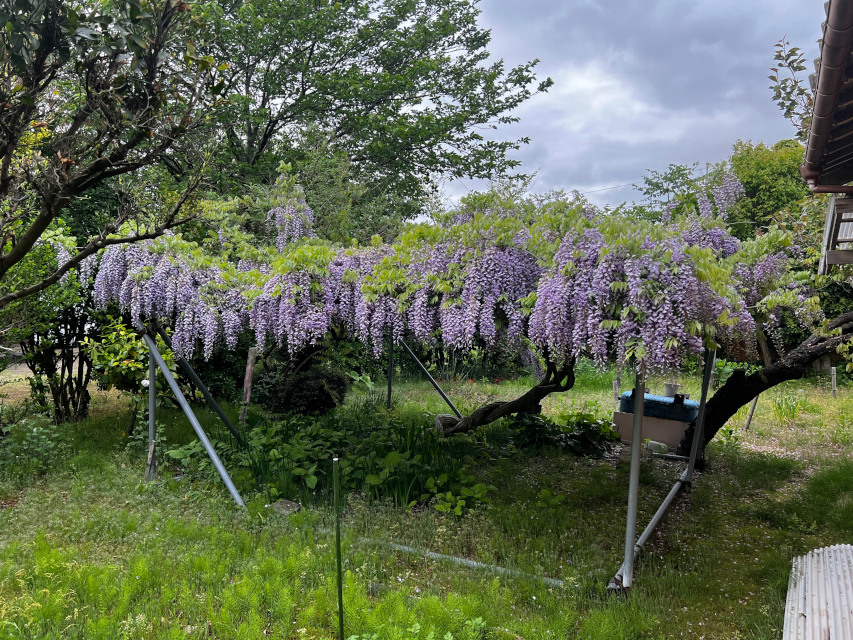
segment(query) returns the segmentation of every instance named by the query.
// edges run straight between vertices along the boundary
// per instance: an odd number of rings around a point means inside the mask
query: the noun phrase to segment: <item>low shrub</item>
[[[280,410],[304,415],[315,414],[322,415],[343,404],[351,379],[348,374],[341,370],[327,365],[317,365],[291,376],[282,389]]]
[[[67,457],[71,450],[71,444],[68,435],[67,425],[57,425],[49,413],[36,413],[26,415],[13,422],[8,423],[0,427],[0,477],[11,478],[22,478],[43,474],[60,461]]]
[[[208,434],[229,469],[238,469],[233,475],[236,482],[241,479],[243,487],[264,490],[271,499],[281,496],[307,501],[316,500],[316,495],[331,488],[331,459],[339,456],[343,487],[347,490],[359,490],[377,498],[390,498],[397,506],[406,506],[428,492],[427,481],[444,475],[451,480],[449,490],[459,493],[461,488],[459,480],[464,457],[459,455],[459,443],[450,444],[421,420],[405,419],[392,415],[374,405],[361,405],[355,410],[346,408],[324,416],[309,417],[298,415],[282,416],[254,426],[246,434],[248,449],[239,449],[214,433]],[[191,474],[213,477],[215,471],[199,443],[192,442],[168,453]]]
[[[534,414],[519,414],[508,423],[515,433],[512,443],[518,446],[549,447],[581,456],[600,456],[605,452],[610,442],[618,440],[619,437],[611,421],[599,418],[590,413],[580,412],[572,412],[560,416],[560,423],[545,416]]]
[[[352,379],[345,371],[329,364],[316,364],[292,375],[287,368],[272,363],[266,368],[262,368],[257,374],[257,380],[253,388],[253,394],[257,403],[266,410],[277,414],[294,413],[304,415],[324,415],[333,409],[342,405]]]
[[[487,503],[491,488],[464,472],[465,463],[478,458],[512,455],[521,447],[549,447],[576,455],[600,455],[617,436],[611,423],[586,413],[572,413],[564,416],[565,425],[540,416],[523,415],[480,433],[443,438],[421,414],[402,416],[373,403],[363,402],[356,406],[342,408],[323,416],[285,415],[256,423],[246,432],[247,449],[236,447],[224,433],[212,431],[209,436],[238,486],[245,490],[263,491],[270,500],[282,497],[307,502],[317,501],[331,489],[331,460],[339,457],[342,485],[345,491],[360,491],[374,498],[391,500],[397,506],[429,505],[442,512],[458,515],[474,504]],[[189,474],[204,478],[215,478],[215,471],[200,443],[194,441],[167,454],[178,461]]]

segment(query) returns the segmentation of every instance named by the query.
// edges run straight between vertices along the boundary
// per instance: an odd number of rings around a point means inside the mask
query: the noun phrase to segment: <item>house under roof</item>
[[[819,272],[825,275],[832,265],[853,264],[853,186],[847,185],[853,178],[853,0],[831,0],[825,4],[827,18],[823,25],[823,36],[820,42],[820,56],[816,63],[816,73],[810,78],[814,95],[814,104],[801,174],[813,192],[840,194],[847,197],[833,196],[828,207]]]

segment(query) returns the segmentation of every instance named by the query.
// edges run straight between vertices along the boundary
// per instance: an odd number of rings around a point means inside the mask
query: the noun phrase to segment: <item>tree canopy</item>
[[[126,2],[88,2],[81,0],[22,0],[0,6],[0,70],[0,232],[2,239],[0,246],[0,305],[37,292],[58,281],[73,266],[106,245],[156,236],[180,222],[182,208],[199,182],[195,178],[169,187],[168,173],[156,173],[147,184],[143,170],[166,162],[189,132],[203,122],[214,98],[209,90],[217,72],[210,58],[194,54],[190,38],[198,26],[188,5],[170,0],[130,0]],[[113,178],[120,204],[103,218],[90,236],[78,239],[79,245],[57,270],[25,288],[16,288],[7,276],[39,242],[65,211],[78,198]],[[123,185],[119,178],[134,173],[134,185]]]
[[[510,68],[488,56],[489,31],[479,26],[477,2],[469,0],[290,0],[282,3],[263,0],[221,0],[204,6],[213,28],[198,47],[229,66],[223,73],[223,94],[228,97],[224,133],[224,176],[236,180],[239,189],[247,176],[276,177],[279,161],[290,162],[307,183],[316,167],[309,156],[318,146],[331,155],[340,153],[352,164],[353,176],[377,199],[392,193],[398,217],[407,218],[419,213],[421,202],[435,176],[498,178],[519,165],[506,154],[527,140],[503,140],[493,131],[518,119],[512,111],[535,92],[547,90],[552,80],[535,81],[535,60]]]

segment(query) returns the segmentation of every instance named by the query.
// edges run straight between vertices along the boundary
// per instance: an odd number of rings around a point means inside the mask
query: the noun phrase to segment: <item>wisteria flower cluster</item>
[[[696,247],[712,249],[701,253],[701,260],[719,262],[739,248],[736,239],[702,225],[679,232],[670,229],[629,243],[619,240],[635,233],[620,221],[586,210],[541,216],[504,209],[463,212],[442,225],[417,225],[391,245],[342,248],[313,238],[310,209],[295,205],[273,208],[266,219],[277,229],[276,253],[257,253],[233,263],[196,255],[192,246],[175,236],[136,245],[115,245],[104,251],[94,285],[97,304],[116,303],[138,320],[157,318],[172,325],[175,353],[190,358],[199,347],[207,358],[219,342],[233,349],[241,332],[251,331],[260,347],[273,342],[295,352],[322,339],[334,327],[364,342],[379,356],[389,336],[395,341],[408,336],[427,343],[440,338],[444,347],[462,349],[525,337],[556,362],[585,352],[599,361],[635,355],[653,370],[677,368],[686,354],[700,351],[704,339],[747,340],[755,326],[734,286],[709,282],[709,265],[698,265]]]
[[[686,354],[700,352],[709,327],[718,327],[717,338],[733,340],[750,337],[754,330],[754,322],[742,306],[721,295],[699,276],[684,244],[674,237],[659,242],[647,237],[641,252],[633,253],[624,247],[615,250],[608,246],[602,234],[592,230],[579,237],[566,235],[550,269],[539,282],[536,304],[529,321],[529,336],[534,343],[558,360],[588,352],[601,364],[614,352],[621,358],[633,355],[654,372],[677,368]],[[730,319],[727,323],[719,322],[724,315]]]

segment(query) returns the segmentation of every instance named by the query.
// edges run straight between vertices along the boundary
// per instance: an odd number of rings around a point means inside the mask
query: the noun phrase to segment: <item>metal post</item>
[[[401,340],[400,343],[409,355],[411,356],[422,372],[428,379],[432,385],[458,418],[462,419],[463,416],[446,395],[425,367],[415,355],[405,341]]]
[[[388,361],[387,378],[387,409],[390,410],[392,402],[392,391],[393,361],[394,343],[392,334],[389,337]]]
[[[636,382],[634,390],[634,409],[631,452],[631,462],[629,478],[629,487],[628,508],[625,540],[624,571],[622,577],[622,589],[628,589],[632,586],[634,558],[634,548],[636,537],[639,485],[641,443],[642,435],[642,426],[644,410],[645,368],[642,363],[636,374]]]
[[[238,505],[245,508],[243,501],[215,450],[206,435],[202,427],[159,352],[153,338],[146,332],[141,335],[149,349],[149,353],[155,360],[176,398],[211,460],[234,500]]]
[[[188,361],[181,357],[176,357],[176,360],[195,386],[200,390],[208,405],[219,417],[219,418],[241,446],[245,447],[246,443],[244,437],[234,426],[221,407],[213,397],[209,390],[196,373]],[[170,338],[162,327],[157,326],[156,330],[168,348],[172,350],[172,343]]]
[[[636,542],[633,541],[636,530],[636,501],[634,505],[633,531],[631,531],[631,492],[629,488],[629,513],[624,561],[616,575],[607,587],[614,591],[620,591],[631,587],[633,579],[633,565],[640,552],[649,539],[680,491],[690,482],[697,453],[703,437],[704,421],[704,413],[708,390],[711,382],[715,359],[715,351],[706,350],[701,399],[697,424],[693,436],[690,459],[688,457],[688,465],[671,489]],[[639,474],[639,456],[635,467],[635,453],[634,442],[638,440],[636,430],[638,415],[643,412],[638,410],[635,388],[634,433],[632,441],[632,456],[631,479],[633,483],[635,469]],[[678,455],[671,458],[684,459]]]
[[[704,430],[705,412],[708,393],[714,371],[716,352],[715,350],[706,349],[705,354],[705,363],[700,403],[691,449],[690,458],[686,472],[685,478],[685,482],[691,482],[693,473],[695,468],[695,464],[700,446],[704,451],[704,445],[702,442],[704,438]]]
[[[333,460],[333,494],[335,521],[335,538],[338,604],[339,636],[339,640],[344,640],[344,618],[343,595],[343,581],[340,530],[341,528],[341,509],[340,488],[339,465],[339,458],[335,457]]]
[[[148,398],[149,422],[149,438],[148,455],[146,469],[146,480],[153,481],[156,476],[156,369],[156,363],[153,357],[149,356]]]
[[[833,398],[837,398],[837,376],[836,367],[831,367],[831,386]]]
[[[751,405],[747,418],[744,431],[748,431],[756,409],[758,400],[760,395],[756,395]]]

